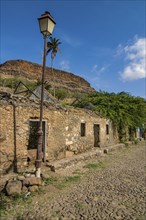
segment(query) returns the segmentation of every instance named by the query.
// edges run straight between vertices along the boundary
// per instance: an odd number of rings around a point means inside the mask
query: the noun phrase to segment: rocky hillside
[[[53,69],[53,75],[51,69],[52,68],[47,67],[46,70],[46,76],[45,81],[47,81],[47,84],[53,87],[53,83],[55,83],[55,87],[58,88],[63,88],[70,92],[75,92],[86,93],[93,92],[94,90],[86,80],[82,78],[71,73],[56,69]],[[38,64],[22,60],[10,60],[0,65],[0,75],[1,79],[15,78],[19,79],[20,78],[23,82],[23,79],[32,81],[36,81],[41,79],[42,70],[42,66]]]

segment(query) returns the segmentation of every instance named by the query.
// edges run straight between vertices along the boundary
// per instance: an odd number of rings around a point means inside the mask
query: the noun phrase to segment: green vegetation
[[[74,99],[79,100],[86,97],[86,94],[78,92],[75,91],[75,92],[71,94],[71,97],[76,98]]]
[[[8,200],[6,196],[5,197],[4,193],[1,192],[0,195],[0,213],[3,214],[6,210],[8,201],[6,200]]]
[[[40,82],[35,81],[31,81],[26,79],[20,78],[22,77],[4,78],[0,77],[0,86],[7,87],[12,88],[10,89],[15,89],[19,83],[20,81],[24,83],[29,89],[33,91],[39,83]],[[22,84],[20,84],[19,91],[26,90],[26,87]]]
[[[76,176],[71,176],[65,177],[59,181],[57,182],[59,183],[55,184],[56,188],[60,189],[61,190],[70,185],[71,184],[78,183],[76,182],[80,181],[80,176],[78,175],[74,175]]]
[[[143,215],[139,216],[138,215],[137,220],[145,220],[146,218],[146,214]]]
[[[51,184],[55,186],[56,188],[61,189],[62,189],[73,183],[75,183],[79,181],[80,179],[80,175],[74,175],[74,176],[58,177],[50,177],[46,179],[44,179],[44,181],[45,185],[49,185]]]
[[[48,184],[52,184],[56,183],[58,179],[56,178],[58,177],[48,177],[50,178],[46,178],[45,177],[44,182],[47,186]]]
[[[83,168],[94,169],[96,169],[105,168],[105,164],[102,163],[104,162],[100,162],[96,163],[93,163],[85,165]]]
[[[20,81],[20,78],[4,78],[0,77],[0,86],[12,88],[15,88]]]
[[[139,127],[143,129],[143,133],[146,129],[146,99],[139,97],[135,97],[125,92],[118,93],[118,94],[101,91],[88,94],[84,94],[77,92],[69,92],[65,89],[61,88],[55,90],[55,85],[52,90],[50,85],[46,84],[45,88],[51,93],[59,100],[63,100],[66,98],[75,98],[75,101],[71,104],[75,107],[86,108],[100,113],[100,115],[109,119],[113,122],[114,130],[115,134],[118,133],[119,138],[121,142],[125,143],[127,141],[133,141],[136,145],[137,141],[135,139],[136,128]],[[39,81],[32,81],[21,77],[5,78],[0,77],[0,86],[7,87],[12,88],[10,89],[15,89],[19,82],[22,81],[29,89],[33,91],[40,83]],[[48,54],[51,50],[51,55],[53,59],[59,49],[58,46],[60,43],[58,39],[52,39],[53,42],[48,43]],[[27,90],[23,84],[20,84],[19,91]],[[70,105],[67,101],[62,103],[63,106]],[[127,140],[127,133],[129,137],[131,137]]]
[[[68,183],[68,182],[75,183],[73,182],[78,182],[80,180],[80,176],[78,175],[74,176],[71,176],[65,177],[64,181]]]
[[[66,90],[64,89],[56,89],[55,94],[55,95],[58,100],[62,100],[68,96],[68,94]]]
[[[32,201],[35,196],[42,195],[45,191],[46,190],[42,187],[39,187],[38,191],[37,192],[33,192],[28,196],[26,196],[26,194],[16,194],[12,196],[7,196],[3,193],[0,193],[0,219],[3,219],[11,213],[14,217],[15,216],[21,217],[21,215],[25,208],[28,209],[29,206],[30,211],[33,205]],[[76,176],[68,176],[64,177],[56,176],[58,177],[51,176],[48,178],[44,178],[43,181],[45,184],[46,185],[52,185],[58,189],[62,190],[63,189],[71,185],[72,184],[76,183],[81,180],[79,175],[74,175]],[[15,208],[13,207],[19,207],[19,209]]]
[[[134,135],[137,127],[143,127],[143,129],[146,122],[146,100],[140,97],[135,97],[130,95],[129,93],[123,92],[117,94],[102,91],[98,92],[95,92],[86,96],[73,104],[73,106],[82,108],[86,108],[99,112],[102,116],[110,119],[113,123],[115,130],[117,129],[119,136],[120,141],[123,142],[126,134],[126,130],[128,130],[131,138],[130,140],[134,140]]]
[[[126,148],[129,148],[129,144],[126,142],[124,143]]]
[[[83,171],[82,173],[80,169],[76,169],[73,173],[74,175],[78,175],[82,176],[84,174]]]
[[[32,202],[32,197],[26,197],[23,193],[22,195],[18,194],[17,193],[12,196],[9,196],[9,197],[5,195],[5,194],[1,192],[0,195],[0,219],[6,219],[4,218],[8,213],[13,212],[17,213],[22,211],[20,210],[16,210],[15,211],[14,206],[20,205],[18,206],[24,206],[22,207],[26,206],[28,207]]]
[[[87,204],[86,203],[82,203],[77,201],[75,205],[76,208],[83,209],[87,207]]]
[[[37,80],[29,80],[22,77],[18,77],[6,78],[0,77],[0,86],[5,87],[11,88],[11,89],[15,90],[19,83],[19,87],[18,90],[19,92],[28,90],[27,89],[27,88],[31,90],[32,91],[34,91],[37,86],[41,85],[41,81]],[[66,98],[73,98],[77,100],[79,100],[81,98],[85,97],[85,94],[81,93],[75,91],[75,92],[68,91],[67,89],[61,88],[56,88],[54,86],[54,84],[52,89],[51,85],[46,82],[45,83],[45,88],[48,92],[54,96],[54,92],[55,93],[55,97],[60,101],[64,100]],[[63,103],[64,106],[69,105],[71,104],[69,103]],[[55,91],[53,90],[55,89]],[[20,83],[21,82],[23,83]]]
[[[61,189],[63,189],[71,184],[78,183],[76,182],[80,181],[80,178],[82,178],[78,175],[74,175],[76,176],[67,176],[62,178],[55,184],[56,188]]]
[[[137,139],[133,139],[135,140],[133,141],[136,146],[138,144],[138,140]]]

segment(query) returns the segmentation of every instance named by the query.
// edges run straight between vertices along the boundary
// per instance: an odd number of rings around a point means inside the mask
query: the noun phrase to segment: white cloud
[[[122,44],[119,44],[117,48],[116,49],[115,54],[114,52],[114,57],[118,57],[123,54],[124,50],[124,48]]]
[[[127,64],[124,69],[121,73],[121,79],[124,81],[130,81],[145,78],[146,76],[146,38],[139,38],[135,37],[134,41],[130,44],[122,48],[121,44],[119,47],[119,51],[121,51],[125,54],[125,58],[128,63]]]
[[[60,66],[62,70],[64,70],[69,71],[70,69],[70,62],[68,60],[64,60],[60,62]]]
[[[105,71],[107,67],[104,66],[100,68],[99,72],[101,73]]]
[[[91,72],[96,72],[97,70],[98,65],[96,64],[92,67]]]
[[[107,69],[107,66],[104,66],[100,68],[99,69],[97,64],[96,64],[94,65],[93,66],[91,70],[92,74],[93,73],[99,74],[103,72]]]

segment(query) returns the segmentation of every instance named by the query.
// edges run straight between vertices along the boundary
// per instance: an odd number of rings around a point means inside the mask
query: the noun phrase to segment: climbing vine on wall
[[[140,97],[135,97],[125,92],[121,92],[116,94],[114,93],[110,93],[102,91],[98,91],[100,92],[95,92],[86,96],[75,103],[74,102],[74,106],[82,108],[86,108],[90,109],[94,111],[98,111],[101,115],[112,120],[114,125],[118,129],[120,141],[121,140],[125,134],[125,129],[129,129],[130,132],[131,130],[131,134],[132,136],[132,131],[136,129],[138,127],[145,127],[146,125],[146,101],[144,98]]]

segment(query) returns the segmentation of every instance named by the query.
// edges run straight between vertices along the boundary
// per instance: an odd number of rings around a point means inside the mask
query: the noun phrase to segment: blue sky
[[[61,69],[75,74],[84,78],[97,90],[103,90],[109,92],[119,92],[124,91],[136,96],[145,97],[146,73],[146,32],[145,28],[146,24],[145,18],[146,14],[146,0],[93,0],[85,0],[87,1],[77,0],[72,1],[68,0],[15,0],[1,0],[1,24],[0,61],[2,63],[8,60],[21,59],[41,64],[42,63],[43,41],[43,37],[40,32],[37,19],[45,11],[49,10],[56,22],[56,25],[52,36],[58,38],[63,43],[60,45],[61,53],[57,54],[54,60],[54,68]],[[47,66],[50,66],[50,57],[48,54],[47,61]]]

